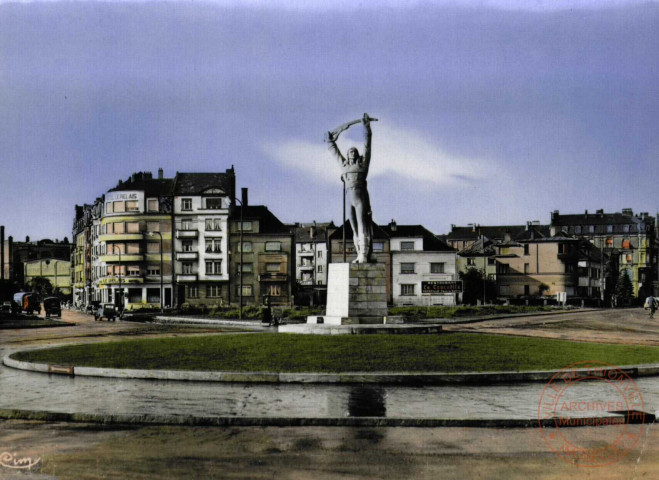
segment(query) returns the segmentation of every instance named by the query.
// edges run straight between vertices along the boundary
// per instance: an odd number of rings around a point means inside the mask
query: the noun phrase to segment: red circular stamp
[[[562,369],[553,376],[544,388],[539,400],[538,411],[539,426],[544,439],[550,448],[561,458],[576,465],[584,467],[599,467],[614,463],[626,456],[637,443],[642,434],[645,422],[644,403],[639,387],[626,372],[612,365],[596,361],[587,361],[573,364]],[[597,427],[584,429],[572,427]]]

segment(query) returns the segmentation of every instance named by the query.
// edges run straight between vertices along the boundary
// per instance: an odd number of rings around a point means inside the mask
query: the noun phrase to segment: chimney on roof
[[[598,209],[597,211],[596,209],[596,214],[600,216],[601,219],[604,215],[604,210],[602,209]]]
[[[584,214],[587,219],[588,217],[588,210],[585,210],[585,214]]]
[[[551,215],[551,223],[553,224],[558,221],[559,215],[559,210],[554,210]]]
[[[159,168],[158,171],[158,179],[163,179],[164,177],[164,173],[163,168]]]
[[[241,190],[241,202],[244,207],[248,206],[248,188],[246,187],[242,187]]]
[[[631,208],[623,208],[622,210],[622,214],[624,215],[633,216],[633,209]]]
[[[397,231],[397,224],[395,220],[396,219],[392,219],[389,225],[391,231],[393,232]]]
[[[28,236],[26,236],[26,238],[25,242],[28,243],[30,242],[30,237]]]
[[[152,172],[145,172],[147,171],[143,172],[143,178],[146,179],[152,179]]]

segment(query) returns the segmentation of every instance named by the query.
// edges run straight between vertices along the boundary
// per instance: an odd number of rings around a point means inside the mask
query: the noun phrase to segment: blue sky
[[[548,223],[550,210],[575,213],[596,209],[658,212],[656,163],[659,156],[659,5],[655,2],[624,1],[500,1],[494,0],[382,2],[228,1],[207,2],[0,2],[0,222],[15,239],[70,236],[74,205],[89,202],[135,171],[164,169],[167,177],[178,171],[222,171],[235,164],[238,187],[248,187],[252,204],[266,204],[283,222],[341,220],[340,173],[322,140],[326,131],[367,112],[381,120],[373,125],[373,157],[369,182],[375,221],[424,225],[437,233],[446,233],[452,224],[519,224],[531,219]],[[342,136],[342,147],[361,142],[359,125]]]

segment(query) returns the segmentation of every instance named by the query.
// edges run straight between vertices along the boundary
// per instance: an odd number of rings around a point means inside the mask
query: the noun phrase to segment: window
[[[192,240],[183,240],[182,243],[182,251],[185,252],[192,252],[193,250],[192,246],[193,244]]]
[[[431,263],[430,266],[430,273],[439,274],[441,274],[445,273],[445,263]]]
[[[131,303],[141,303],[142,301],[142,289],[140,288],[129,288],[128,291],[128,302]]]
[[[188,218],[181,220],[181,230],[192,230],[192,220]]]
[[[373,242],[373,252],[380,252],[384,251],[384,243],[382,242]]]
[[[576,268],[574,264],[566,264],[565,267],[565,272],[568,273],[574,273],[576,272]]]
[[[150,212],[157,212],[158,210],[158,200],[156,199],[148,199],[147,202],[147,210]]]
[[[301,279],[302,282],[310,282],[312,279],[311,273],[307,272],[302,272]]]
[[[181,201],[181,210],[184,211],[191,211],[192,209],[192,199],[190,198],[183,198]]]
[[[268,251],[281,251],[281,242],[266,242],[265,246],[265,250]]]
[[[139,254],[140,252],[139,243],[127,243],[126,248],[126,253],[129,254]]]
[[[282,286],[280,285],[274,284],[276,285],[269,285],[267,293],[269,296],[273,296],[277,297],[282,295]]]
[[[126,211],[130,212],[134,212],[139,210],[138,207],[138,202],[134,200],[130,200],[132,201],[126,201]]]
[[[524,246],[524,255],[529,255],[529,246],[530,245],[526,244]]]
[[[473,258],[467,258],[467,265],[470,266],[475,266],[475,259]]]
[[[401,284],[401,296],[415,296],[415,284]]]
[[[113,225],[115,234],[121,234],[125,233],[125,224],[122,222],[118,222],[120,223],[114,223]]]
[[[206,207],[208,209],[221,209],[222,207],[222,199],[219,197],[210,197],[205,199]]]
[[[630,225],[623,225],[623,232],[628,233],[630,232]]]
[[[529,273],[530,264],[529,263],[525,263],[524,266],[524,273],[527,274]]]
[[[126,224],[126,231],[129,233],[139,233],[140,229],[139,228],[139,223],[137,222],[130,222]]]
[[[497,273],[500,274],[506,274],[510,273],[510,266],[507,264],[502,263],[498,263],[497,266]]]
[[[280,272],[281,264],[279,263],[266,263],[266,272],[274,273],[278,273]]]
[[[321,250],[317,252],[317,258],[322,259],[323,257],[323,251]]]
[[[107,202],[109,203],[106,203],[106,213],[113,213],[113,204],[111,202]]]
[[[151,253],[158,254],[160,253],[160,242],[148,242],[147,245],[147,253]]]
[[[208,253],[221,253],[221,239],[219,238],[215,238],[211,239],[206,239],[205,246],[206,246],[206,250],[204,250]]]
[[[250,242],[242,242],[242,246],[242,250],[244,253],[248,253],[252,252],[252,243]],[[241,250],[241,246],[239,243],[238,245],[238,252],[240,252]]]
[[[220,297],[221,295],[221,285],[207,285],[206,288],[206,296],[209,297]]]
[[[183,262],[182,267],[182,273],[185,274],[193,274],[193,266],[192,262]]]
[[[588,228],[589,233],[594,233],[595,231],[595,226],[591,225],[589,225]]]
[[[147,275],[156,276],[160,275],[160,267],[158,266],[148,266],[147,269]]]
[[[243,263],[242,266],[242,272],[245,273],[251,273],[253,272],[253,268],[252,263]]]
[[[400,249],[404,251],[407,251],[414,250],[414,241],[401,241],[400,244]]]
[[[209,275],[220,275],[222,274],[221,267],[221,259],[220,261],[214,260],[216,261],[207,261],[205,262],[206,270],[206,274]]]
[[[400,273],[403,274],[411,274],[415,273],[415,264],[413,263],[401,263],[400,266]]]
[[[147,303],[159,303],[160,301],[160,288],[147,288]]]
[[[197,285],[192,285],[188,286],[188,297],[191,298],[198,298],[199,296],[199,290]]]
[[[323,273],[323,265],[318,265],[317,268],[317,272],[319,273]]]
[[[122,201],[114,201],[113,204],[113,212],[116,213],[125,212],[125,203]]]
[[[582,227],[580,226],[575,226],[575,233],[577,234],[581,234],[582,232]]]
[[[221,219],[217,218],[214,219],[210,218],[205,220],[205,230],[210,231],[220,231],[221,229]]]
[[[249,297],[253,295],[252,285],[243,285],[242,288],[242,296],[245,297]],[[236,289],[236,292],[239,297],[241,292],[240,290],[240,286],[238,285]]]
[[[252,229],[252,222],[250,221],[243,221],[242,223],[240,222],[237,223],[237,229],[240,231],[251,231]]]
[[[496,264],[496,260],[493,258],[488,258],[488,265],[494,265]]]

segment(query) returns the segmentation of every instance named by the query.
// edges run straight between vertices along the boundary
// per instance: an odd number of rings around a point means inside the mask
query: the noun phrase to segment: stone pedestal
[[[381,324],[386,323],[387,309],[386,284],[386,272],[384,264],[367,264],[333,263],[328,265],[327,300],[326,316],[309,316],[306,323],[315,324],[343,325],[352,324]]]

